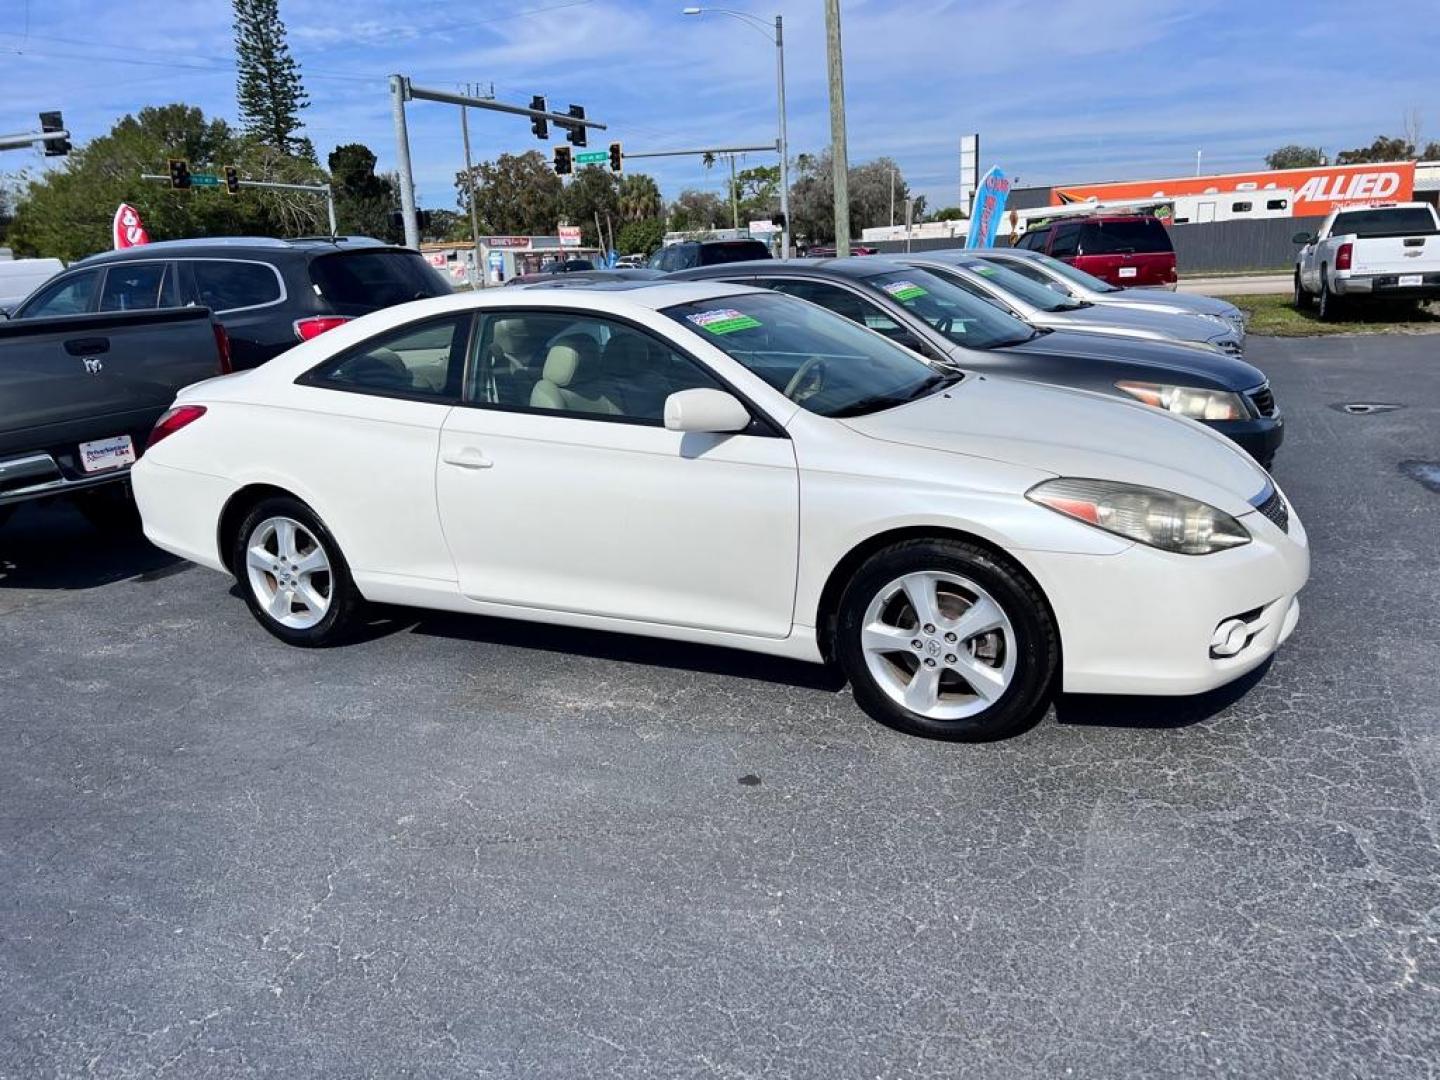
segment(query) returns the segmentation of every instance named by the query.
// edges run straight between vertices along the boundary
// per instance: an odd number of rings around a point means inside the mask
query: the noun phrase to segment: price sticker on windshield
[[[909,281],[898,281],[883,285],[884,290],[894,298],[902,302],[914,299],[928,294],[925,289]]]
[[[996,272],[995,268],[987,266],[976,266],[972,268],[975,273],[987,277],[994,276]]]
[[[756,319],[735,309],[718,309],[687,316],[687,321],[713,334],[725,334],[758,327],[762,324]]]

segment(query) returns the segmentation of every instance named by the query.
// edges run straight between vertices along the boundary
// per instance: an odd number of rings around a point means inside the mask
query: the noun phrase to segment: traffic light
[[[533,134],[539,139],[549,139],[549,121],[542,117],[533,117],[531,126]],[[531,98],[530,109],[543,112],[548,111],[545,96],[536,95]]]
[[[554,151],[554,170],[559,175],[569,175],[573,174],[572,153],[568,146],[557,146]]]
[[[65,130],[61,111],[40,112],[39,117],[43,133],[61,132]],[[46,140],[43,144],[43,151],[45,156],[65,156],[71,151],[72,147],[68,138],[57,140]]]
[[[616,142],[609,144],[609,165],[612,172],[621,172],[623,159],[621,143]]]
[[[237,167],[232,165],[223,167],[223,173],[224,185],[227,193],[232,196],[239,195],[240,191],[240,180]]]
[[[576,147],[585,147],[587,143],[586,127],[582,124],[567,124],[567,140]],[[581,106],[571,104],[568,110],[569,116],[582,122],[585,118],[585,108]]]
[[[188,161],[181,159],[168,159],[170,186],[174,189],[189,189],[191,185],[191,176]]]
[[[784,229],[786,225],[786,218],[783,213],[776,211],[771,218],[771,223],[778,228]]]

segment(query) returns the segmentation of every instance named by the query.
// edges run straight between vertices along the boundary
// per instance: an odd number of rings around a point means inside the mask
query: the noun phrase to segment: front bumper
[[[1230,439],[1252,456],[1256,461],[1268,468],[1284,440],[1285,430],[1283,417],[1278,411],[1272,416],[1236,421],[1217,421],[1205,422],[1207,426]]]
[[[1175,555],[1137,544],[1112,557],[1026,551],[1026,564],[1050,600],[1059,625],[1063,660],[1062,688],[1071,693],[1186,695],[1212,690],[1246,674],[1267,660],[1295,629],[1299,611],[1297,595],[1309,577],[1310,557],[1304,527],[1292,512],[1287,533],[1256,511],[1240,518],[1253,536],[1251,544],[1206,557]],[[1251,630],[1247,643],[1232,657],[1218,657],[1211,654],[1212,637],[1220,623],[1240,617]]]

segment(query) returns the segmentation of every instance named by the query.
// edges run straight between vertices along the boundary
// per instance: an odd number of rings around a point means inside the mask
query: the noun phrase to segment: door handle
[[[71,339],[63,343],[68,355],[79,357],[96,355],[105,353],[109,351],[110,345],[108,338],[102,337],[83,338]]]
[[[478,448],[468,446],[442,455],[442,460],[446,463],[457,467],[469,469],[484,469],[493,467],[493,461],[487,458]]]

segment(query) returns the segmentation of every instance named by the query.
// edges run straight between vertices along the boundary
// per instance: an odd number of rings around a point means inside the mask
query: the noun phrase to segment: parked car
[[[504,283],[508,285],[523,285],[551,280],[562,275],[568,276],[573,273],[587,273],[597,270],[590,259],[573,258],[575,259],[554,260],[533,271],[513,276]]]
[[[810,247],[805,250],[803,257],[812,258],[835,258],[838,250],[832,245],[819,245]],[[850,251],[851,256],[871,256],[879,253],[879,248],[851,244]]]
[[[0,524],[21,503],[58,496],[76,496],[81,509],[96,522],[109,523],[129,498],[124,482],[158,417],[166,411],[179,388],[230,371],[228,343],[223,327],[204,308],[169,308],[160,310],[122,311],[0,322]]]
[[[881,721],[916,734],[958,739],[997,738],[1030,723],[1053,691],[1191,694],[1226,683],[1263,662],[1294,628],[1310,562],[1304,530],[1264,471],[1213,432],[1139,405],[1027,382],[932,369],[912,352],[813,304],[725,283],[660,282],[584,290],[497,290],[440,298],[373,314],[299,347],[263,368],[183,391],[133,474],[147,537],[164,549],[237,578],[246,603],[265,630],[296,646],[343,641],[369,600],[632,633],[842,664],[862,705]]]
[[[648,260],[647,256],[640,254],[627,254],[619,257],[616,264],[616,269],[640,269],[646,267]]]
[[[1301,247],[1296,259],[1294,278],[1294,301],[1300,309],[1316,304],[1322,320],[1335,317],[1343,300],[1355,297],[1401,300],[1427,300],[1440,298],[1440,215],[1428,203],[1398,203],[1334,210],[1327,216],[1315,236],[1302,231],[1293,238]]]
[[[0,316],[7,316],[33,291],[55,275],[64,270],[64,264],[57,258],[34,258],[14,259],[8,255],[8,249],[0,249]]]
[[[1003,266],[1074,299],[1104,306],[1211,316],[1223,319],[1242,340],[1246,329],[1246,318],[1243,311],[1226,300],[1194,293],[1114,286],[1070,264],[1036,251],[1013,248],[975,250],[974,256]]]
[[[451,285],[414,250],[390,246],[363,237],[286,239],[243,237],[166,241],[96,255],[77,262],[26,299],[11,317],[25,319],[94,312],[142,310],[191,305],[209,308],[228,330],[237,369],[256,367],[296,344],[356,317],[391,305],[451,293]]]
[[[892,256],[896,261],[925,268],[1033,326],[1083,333],[1094,333],[1203,346],[1239,356],[1243,350],[1243,335],[1228,322],[1217,317],[1101,305],[1068,296],[1033,281],[999,263],[984,260],[962,250],[939,250],[924,253]]]
[[[571,288],[592,286],[596,284],[607,283],[646,281],[664,279],[667,275],[661,271],[643,267],[620,268],[613,269],[585,271],[561,275],[550,275],[534,281],[520,283],[531,288]]]
[[[779,260],[693,270],[676,276],[685,279],[714,279],[775,289],[815,302],[885,335],[941,365],[1085,389],[1144,403],[1203,422],[1233,440],[1268,468],[1284,437],[1284,421],[1264,373],[1241,359],[1221,352],[1178,343],[1034,328],[953,283],[926,270],[879,256],[841,260]]]
[[[696,267],[769,258],[770,254],[768,246],[761,241],[753,239],[684,241],[666,245],[652,255],[648,265],[653,269],[670,272]]]
[[[1017,242],[1015,247],[1041,252],[1068,263],[1113,285],[1125,287],[1156,287],[1173,290],[1177,281],[1176,258],[1170,235],[1165,225],[1153,216],[1129,214],[1097,214],[1089,217],[1053,220],[1027,232]]]

